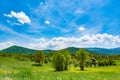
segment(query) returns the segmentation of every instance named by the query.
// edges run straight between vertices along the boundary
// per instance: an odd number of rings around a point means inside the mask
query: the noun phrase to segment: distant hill
[[[13,53],[19,52],[19,53],[32,54],[36,53],[37,50],[27,48],[19,46],[11,46],[11,47],[1,50],[0,52],[4,52]],[[54,51],[55,50],[41,50],[46,54],[48,54]]]
[[[113,48],[109,49],[103,48],[86,48],[88,52],[96,54],[103,54],[101,55],[110,54],[120,54],[120,48]],[[75,54],[80,48],[73,47],[69,47],[65,49],[67,50],[67,51],[72,54]]]
[[[120,54],[120,48],[113,48],[109,49],[103,48],[86,48],[88,51],[89,52],[91,53],[104,55],[107,54]],[[13,46],[8,48],[7,48],[0,51],[1,52],[5,52],[12,53],[17,52],[21,53],[32,54],[36,52],[37,51],[33,49],[29,49],[24,47],[17,46]],[[71,47],[67,47],[69,48],[65,48],[70,54],[74,54],[81,48]],[[48,54],[54,52],[54,50],[41,50],[46,54]]]
[[[12,46],[10,47],[9,47],[0,51],[1,52],[2,52],[15,53],[15,52],[24,53],[31,54],[36,52],[36,50],[30,49],[24,47],[16,46]]]
[[[109,49],[103,48],[87,48],[87,50],[97,52],[103,54],[120,54],[120,48],[113,48]]]
[[[75,54],[80,48],[73,47],[69,47],[65,49],[71,54]]]
[[[69,47],[65,49],[71,54],[75,54],[79,49],[81,49],[81,48],[76,48],[76,47]],[[97,51],[95,51],[92,47],[90,51],[88,48],[86,48],[89,53],[93,53],[93,54],[101,54],[101,53],[97,52]],[[103,54],[103,53],[102,54]]]
[[[43,53],[48,54],[56,51],[54,50],[43,50],[42,49]]]

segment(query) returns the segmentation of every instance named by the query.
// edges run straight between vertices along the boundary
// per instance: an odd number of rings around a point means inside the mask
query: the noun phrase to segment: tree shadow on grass
[[[44,66],[41,64],[32,64],[32,66],[40,67]]]

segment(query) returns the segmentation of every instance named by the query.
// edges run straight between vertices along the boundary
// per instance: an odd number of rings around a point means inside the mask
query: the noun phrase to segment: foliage
[[[78,61],[75,59],[73,59],[73,63],[74,67],[78,67],[79,65]]]
[[[63,71],[65,66],[64,64],[66,60],[63,54],[62,54],[58,52],[54,54],[53,59],[53,66],[55,67],[56,71]]]
[[[69,63],[71,58],[70,54],[65,50],[59,50],[61,51],[56,51],[58,52],[54,53],[53,58],[53,64],[56,70],[57,71],[61,71],[69,69],[68,68]]]
[[[79,49],[80,48],[73,47],[69,47],[65,49],[71,54],[75,54]]]
[[[69,63],[71,58],[71,56],[68,52],[68,50],[67,52],[64,48],[63,50],[60,50],[59,53],[63,54],[66,59],[64,64],[65,66],[65,70],[69,69],[68,68]]]
[[[79,70],[79,68],[74,68],[74,66],[72,66],[68,69],[70,70],[59,72],[55,72],[53,68],[51,67],[51,63],[47,64],[42,64],[45,66],[41,67],[38,67],[30,65],[34,62],[32,62],[28,60],[29,61],[24,61],[22,62],[17,60],[12,57],[4,57],[0,56],[0,80],[120,80],[120,60],[118,60],[116,61],[117,65],[116,66],[112,66],[96,67],[87,68],[84,72]]]
[[[84,69],[86,62],[89,58],[89,56],[86,50],[82,48],[83,49],[78,50],[76,54],[76,57],[79,62],[79,67],[80,65],[81,70],[85,70]]]
[[[98,66],[112,66],[112,65],[116,66],[116,62],[113,60],[102,60],[98,62]]]
[[[36,53],[35,55],[34,53],[34,61],[37,63],[42,64],[42,63],[44,60],[44,55],[42,51],[38,50]]]

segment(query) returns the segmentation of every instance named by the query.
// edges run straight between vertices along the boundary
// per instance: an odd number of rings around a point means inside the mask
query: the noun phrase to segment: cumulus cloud
[[[31,22],[30,18],[23,12],[22,11],[17,13],[18,12],[11,11],[11,13],[9,14],[5,14],[3,15],[11,18],[16,18],[17,19],[19,23],[23,24],[27,23],[28,24],[32,23]]]
[[[47,20],[43,23],[48,24],[50,24],[50,22],[51,21]]]
[[[12,15],[8,14],[4,14],[4,16],[12,18]]]
[[[3,42],[1,43],[0,44],[0,50],[7,48],[14,45],[14,43],[10,42]]]
[[[120,36],[116,36],[110,35],[106,33],[102,34],[88,35],[87,35],[79,37],[58,37],[50,39],[42,38],[33,40],[33,42],[32,42],[27,45],[24,46],[32,49],[42,49],[42,50],[46,49],[50,49],[57,50],[69,47],[96,47],[107,48],[120,47]],[[0,44],[1,47],[0,48],[1,51],[3,49],[14,45],[14,43],[10,42],[3,42],[1,43]]]
[[[80,26],[78,30],[80,31],[84,31],[86,29],[82,26]]]
[[[106,33],[102,34],[88,35],[87,35],[80,37],[75,38],[77,37],[66,37],[68,38],[64,37],[59,37],[53,38],[48,40],[48,39],[43,38],[36,40],[36,42],[28,44],[29,49],[30,48],[39,49],[52,49],[56,50],[61,49],[68,47],[74,46],[75,47],[101,47],[108,48],[115,47],[119,47],[120,45],[117,44],[120,44],[120,36],[116,36],[110,35]]]

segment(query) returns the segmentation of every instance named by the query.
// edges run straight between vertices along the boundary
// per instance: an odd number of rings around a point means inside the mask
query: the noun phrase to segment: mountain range
[[[27,48],[19,46],[13,46],[9,47],[0,51],[1,52],[13,53],[20,52],[18,53],[32,54],[36,52],[37,50]],[[92,53],[106,54],[120,54],[120,48],[113,48],[109,49],[103,48],[87,48],[85,49]],[[67,47],[69,48],[65,48],[69,53],[74,54],[81,48],[71,47]],[[56,50],[41,50],[46,54],[48,54],[55,51]]]

